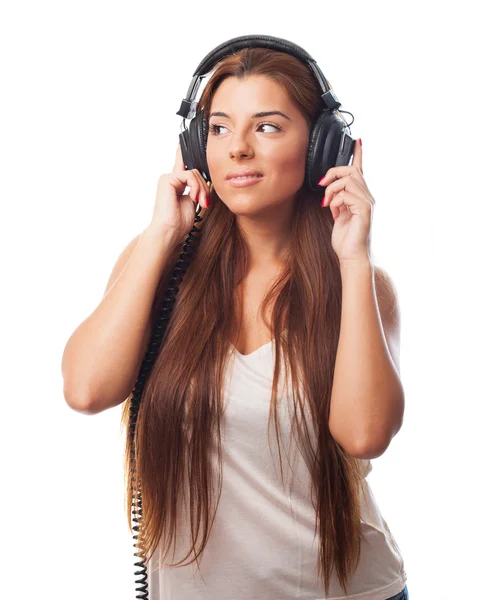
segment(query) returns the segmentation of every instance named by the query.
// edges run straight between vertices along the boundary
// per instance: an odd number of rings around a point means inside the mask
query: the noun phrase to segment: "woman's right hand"
[[[208,208],[210,192],[208,184],[197,169],[187,170],[185,167],[179,142],[177,147],[175,164],[171,173],[161,175],[158,182],[157,195],[151,225],[169,232],[178,239],[188,234],[193,226],[195,218],[195,205],[197,201],[203,207]],[[191,187],[188,195],[183,194],[186,187]]]

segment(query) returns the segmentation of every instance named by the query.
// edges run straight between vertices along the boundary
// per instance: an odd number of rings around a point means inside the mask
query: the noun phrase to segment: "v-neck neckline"
[[[273,339],[267,342],[252,352],[248,354],[241,354],[237,349],[232,343],[233,342],[229,342],[238,357],[245,358],[249,358],[257,354],[271,344],[275,342],[275,341],[274,337]],[[286,327],[282,332],[283,335],[286,335],[287,329]]]
[[[233,345],[231,341],[230,344],[234,350],[237,356],[244,358],[248,358],[258,353],[264,348],[274,342],[274,338],[258,348],[252,352],[248,354],[244,354],[240,353],[234,345]]]

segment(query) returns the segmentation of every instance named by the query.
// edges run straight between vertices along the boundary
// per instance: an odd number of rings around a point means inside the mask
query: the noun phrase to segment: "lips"
[[[226,177],[226,180],[232,179],[236,177],[253,176],[258,176],[262,177],[262,175],[259,171],[253,170],[241,170],[239,171],[233,171],[229,173]]]
[[[263,178],[263,176],[248,176],[240,178],[232,178],[228,179],[227,184],[234,188],[242,188],[251,187],[257,185]]]

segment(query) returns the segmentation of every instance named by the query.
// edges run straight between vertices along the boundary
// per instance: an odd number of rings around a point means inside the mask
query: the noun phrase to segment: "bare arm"
[[[381,283],[388,278],[384,271],[378,279],[379,287],[376,294],[374,266],[370,261],[341,266],[343,292],[341,326],[333,383],[329,424],[332,435],[349,453],[358,458],[369,459],[382,455],[402,425],[405,404],[404,391],[399,373],[399,313],[397,301],[390,278],[386,286]]]
[[[177,242],[172,235],[150,224],[143,232],[132,240],[121,254],[110,277],[103,299],[91,315],[80,324],[68,340],[62,358],[62,373],[64,381],[64,396],[68,405],[75,410],[88,414],[95,414],[120,404],[129,396],[135,384],[151,335],[151,309],[162,271]]]

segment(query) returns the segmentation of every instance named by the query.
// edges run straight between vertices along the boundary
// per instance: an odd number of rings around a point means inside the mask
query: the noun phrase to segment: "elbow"
[[[69,407],[70,408],[76,412],[87,415],[92,415],[97,413],[91,409],[90,405],[77,402],[75,402],[66,399],[66,402]]]
[[[334,410],[330,412],[329,423],[329,427],[331,435],[344,450],[350,455],[358,459],[367,460],[378,458],[387,450],[393,438],[399,431],[403,423],[404,409],[404,393],[397,396],[391,396],[398,399],[390,403],[385,403],[392,407],[385,418],[381,410],[381,416],[377,422],[374,422],[357,435],[354,422],[354,429],[350,428],[349,419],[339,419],[335,414],[335,403],[331,404]]]
[[[387,449],[390,443],[390,440],[374,440],[371,442],[367,442],[356,448],[352,449],[351,455],[356,458],[364,460],[368,460],[377,458],[381,456]]]
[[[389,444],[387,440],[378,440],[374,437],[371,442],[369,437],[365,442],[357,442],[355,436],[351,437],[352,441],[350,444],[348,438],[336,433],[334,429],[331,433],[334,440],[344,449],[346,453],[355,458],[366,460],[377,458],[383,454]]]
[[[388,431],[381,431],[377,434],[367,437],[366,441],[356,448],[353,449],[352,455],[360,459],[374,459],[383,455],[391,443],[392,440],[399,431],[403,423],[402,416],[400,422],[391,427]]]
[[[73,394],[64,388],[63,394],[67,405],[73,410],[79,413],[87,415],[91,415],[96,414],[97,411],[94,410],[92,403],[87,401],[86,399],[81,396],[77,396]]]

